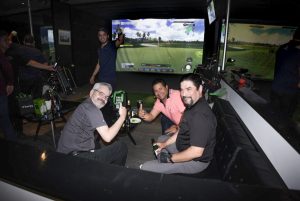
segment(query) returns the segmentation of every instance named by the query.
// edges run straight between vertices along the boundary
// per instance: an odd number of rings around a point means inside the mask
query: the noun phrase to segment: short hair
[[[154,80],[153,79],[152,86],[152,87],[157,84],[160,83],[165,87],[167,86],[167,84],[165,80],[158,78]]]
[[[104,27],[100,27],[98,30],[98,32],[102,31],[106,33],[106,34],[110,34],[109,33],[108,29]]]
[[[94,90],[98,90],[101,86],[105,86],[109,89],[110,95],[112,92],[112,88],[111,84],[104,82],[98,82],[100,83],[95,83],[92,89]]]
[[[194,85],[198,90],[201,84],[202,86],[202,80],[199,75],[192,73],[187,73],[189,74],[185,74],[181,77],[180,82],[180,83],[184,81],[189,81],[193,82]]]
[[[33,44],[35,42],[34,37],[30,34],[26,34],[24,37],[23,42],[26,43]]]
[[[300,27],[298,27],[295,31],[293,37],[293,39],[300,40]]]

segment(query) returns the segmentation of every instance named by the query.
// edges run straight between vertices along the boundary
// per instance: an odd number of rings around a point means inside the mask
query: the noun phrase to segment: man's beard
[[[98,100],[97,107],[100,109],[104,107],[106,103],[106,102],[102,100]]]
[[[184,105],[188,108],[190,108],[194,103],[191,97],[187,97],[183,96],[183,101]],[[187,100],[190,99],[190,101],[188,104],[186,100]]]

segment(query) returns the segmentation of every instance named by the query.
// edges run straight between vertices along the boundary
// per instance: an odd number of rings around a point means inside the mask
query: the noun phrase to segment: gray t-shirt
[[[60,139],[59,139],[57,151],[64,153],[69,153],[72,151],[85,151],[90,150],[95,148],[94,137],[94,132],[96,128],[107,125],[103,117],[102,113],[92,102],[90,98],[86,100],[78,106],[64,127]]]

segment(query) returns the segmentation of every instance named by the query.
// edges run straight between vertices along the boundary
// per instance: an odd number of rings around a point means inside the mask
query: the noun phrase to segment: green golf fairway
[[[193,48],[175,47],[162,47],[154,46],[150,48],[148,47],[124,48],[120,48],[118,52],[117,67],[117,71],[130,71],[128,72],[138,71],[142,64],[162,64],[167,65],[171,68],[174,69],[174,73],[183,73],[187,72],[183,68],[189,61],[193,68],[190,71],[192,72],[196,65],[202,63],[202,49]],[[122,63],[131,63],[134,65],[129,68],[122,68]]]

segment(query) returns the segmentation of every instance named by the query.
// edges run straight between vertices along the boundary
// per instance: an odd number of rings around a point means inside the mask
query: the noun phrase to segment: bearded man
[[[128,149],[125,143],[120,141],[116,141],[100,149],[95,149],[95,137],[94,132],[97,131],[101,138],[106,142],[111,142],[118,133],[126,117],[127,112],[126,108],[120,105],[119,110],[119,117],[115,123],[110,127],[106,124],[100,109],[105,106],[112,92],[112,86],[107,83],[101,82],[95,84],[89,94],[89,98],[79,105],[74,112],[64,127],[62,134],[59,140],[57,151],[79,157],[87,158],[113,164],[124,166],[126,162]]]

